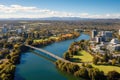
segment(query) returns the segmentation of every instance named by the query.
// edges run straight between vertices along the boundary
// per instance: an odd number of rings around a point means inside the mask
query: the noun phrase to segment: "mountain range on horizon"
[[[58,20],[62,21],[67,20],[120,20],[119,18],[112,18],[114,19],[108,18],[87,18],[73,17],[47,17],[45,18],[0,18],[0,20]]]

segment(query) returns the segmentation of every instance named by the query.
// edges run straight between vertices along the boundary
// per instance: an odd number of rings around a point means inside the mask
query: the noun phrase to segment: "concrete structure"
[[[20,28],[18,29],[17,30],[18,35],[19,34],[22,33],[22,29]]]
[[[98,43],[102,42],[102,37],[101,36],[97,36],[96,39],[97,44]]]
[[[108,42],[112,39],[112,35],[113,35],[112,31],[101,31],[101,33],[100,31],[96,37],[96,42],[102,42],[100,41],[104,42]]]
[[[29,47],[33,49],[38,50],[54,58],[58,60],[60,60],[64,62],[73,64],[77,65],[81,63],[70,62],[72,61],[67,60],[56,55],[52,53],[47,51],[40,48],[35,47],[30,45],[25,44],[25,46]]]
[[[103,50],[105,47],[105,45],[102,41],[99,45],[97,45],[91,49],[96,53],[99,53],[103,55],[104,55],[105,51]]]
[[[119,28],[118,34],[120,35],[120,30]]]
[[[111,44],[113,45],[118,44],[120,43],[118,39],[116,38],[115,38],[111,40],[110,43]]]
[[[3,33],[7,33],[8,29],[6,25],[3,25],[2,32]]]
[[[107,49],[111,51],[111,52],[116,51],[120,51],[120,43],[118,39],[117,38],[113,38],[115,39],[112,39],[110,43],[108,44]]]
[[[92,38],[95,38],[96,34],[97,36],[97,31],[96,30],[92,30]]]
[[[26,30],[26,26],[24,25],[22,26],[24,30]]]
[[[55,55],[54,54],[44,50],[40,48],[39,48],[29,45],[25,44],[27,45],[24,45],[33,49],[38,50],[44,53],[45,53],[50,56],[58,60],[60,60],[64,62],[71,63],[73,63],[65,59]]]
[[[103,36],[103,41],[110,41],[112,38],[112,33],[113,35],[112,31],[104,31]]]

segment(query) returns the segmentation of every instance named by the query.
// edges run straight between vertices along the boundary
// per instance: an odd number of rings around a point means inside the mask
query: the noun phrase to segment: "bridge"
[[[39,48],[29,45],[26,44],[24,45],[31,48],[42,52],[58,60],[60,60],[64,62],[70,63],[74,63],[72,62],[67,60],[56,55],[52,53],[47,51],[40,48]]]

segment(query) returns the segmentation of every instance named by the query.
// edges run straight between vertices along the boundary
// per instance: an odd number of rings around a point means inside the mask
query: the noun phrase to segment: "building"
[[[98,43],[102,42],[102,37],[101,36],[97,36],[96,39],[97,44]]]
[[[120,35],[120,30],[119,28],[118,34]]]
[[[115,38],[111,40],[107,47],[107,49],[111,51],[111,52],[116,51],[120,51],[120,43],[118,39],[116,38]]]
[[[24,25],[22,26],[25,31],[26,29],[26,25]]]
[[[115,38],[111,40],[110,43],[111,44],[113,45],[118,44],[120,43],[118,39],[116,38]]]
[[[112,31],[105,31],[104,34],[104,41],[108,41],[107,42],[111,40],[112,39],[112,35],[113,35]]]
[[[100,40],[101,38],[103,42],[108,42],[112,39],[113,33],[112,31],[103,31],[99,32],[100,33],[96,36],[100,36]]]
[[[3,25],[2,32],[3,33],[7,33],[8,30],[6,25]]]
[[[108,37],[112,37],[113,32],[111,31],[105,31],[105,36]]]
[[[22,33],[22,29],[20,28],[18,29],[17,30],[18,35],[19,34]]]
[[[104,48],[105,50],[105,45],[102,41],[101,43],[93,47],[92,49],[95,53],[99,53],[103,55],[105,54]]]
[[[97,31],[96,30],[92,30],[92,38],[95,38],[96,34],[97,36]]]

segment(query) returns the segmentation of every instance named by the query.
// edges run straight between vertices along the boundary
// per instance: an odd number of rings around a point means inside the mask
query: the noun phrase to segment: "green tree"
[[[116,63],[116,59],[112,59],[112,65],[115,65]]]
[[[89,76],[91,80],[105,80],[105,77],[103,71],[99,71],[99,69],[95,68],[93,68],[89,70]]]
[[[106,62],[108,62],[109,58],[108,54],[106,52],[104,56],[103,55],[103,60]]]
[[[26,40],[26,44],[31,45],[32,45],[33,41],[33,40],[29,38],[29,39]]]
[[[93,60],[93,64],[97,65],[98,61],[99,61],[98,57],[94,57]]]
[[[109,73],[108,71],[107,78],[109,80],[119,80],[120,78],[120,73],[119,73],[115,71],[110,71]]]
[[[67,53],[64,53],[63,58],[67,60],[69,60],[70,59],[69,52],[65,52]]]

